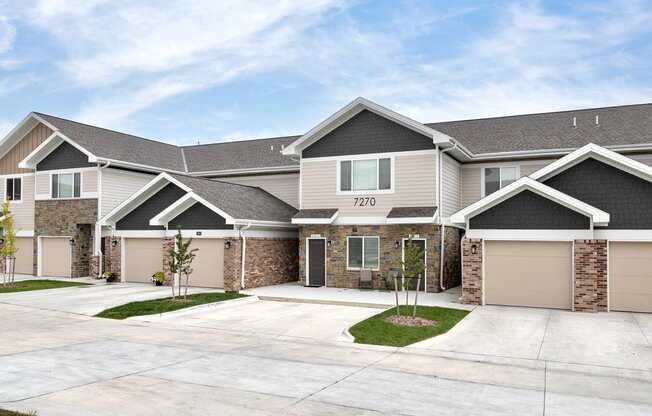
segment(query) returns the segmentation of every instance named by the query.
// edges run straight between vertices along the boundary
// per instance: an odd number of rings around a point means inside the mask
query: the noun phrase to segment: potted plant
[[[152,282],[157,286],[162,286],[164,282],[165,278],[164,273],[160,271],[156,271],[152,276]]]
[[[107,283],[111,283],[119,281],[117,276],[116,273],[112,272],[104,272],[102,275],[103,278],[105,278]]]

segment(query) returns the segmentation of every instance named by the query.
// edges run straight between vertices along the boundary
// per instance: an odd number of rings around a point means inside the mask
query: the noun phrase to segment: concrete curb
[[[346,301],[326,300],[317,299],[297,298],[267,296],[259,296],[259,300],[268,301],[286,302],[295,303],[317,304],[328,305],[343,306],[362,307],[380,309],[387,309],[393,306],[392,305],[375,303],[370,303]]]
[[[339,339],[338,337],[338,341],[343,342],[351,343],[355,343],[355,339],[349,331],[350,327],[346,327],[341,333]]]
[[[182,309],[175,311],[159,314],[136,316],[128,318],[125,320],[134,321],[140,321],[144,322],[160,320],[179,317],[192,314],[204,310],[212,310],[238,306],[246,304],[258,302],[259,300],[257,296],[248,295],[250,296],[235,299],[204,304]]]

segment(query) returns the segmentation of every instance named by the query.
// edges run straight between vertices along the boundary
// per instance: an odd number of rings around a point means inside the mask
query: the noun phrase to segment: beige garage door
[[[17,237],[16,240],[16,245],[17,251],[16,256],[15,273],[20,274],[33,274],[33,237]]]
[[[125,244],[124,252],[125,256],[124,264],[125,268],[124,274],[126,282],[136,282],[151,283],[151,276],[158,271],[162,271],[163,259],[162,239],[150,238],[129,238],[124,240]]]
[[[652,312],[652,243],[639,243],[609,242],[609,302],[610,310],[621,311]]]
[[[485,303],[490,304],[567,309],[571,309],[572,277],[572,247],[570,242],[533,242],[511,241],[486,241],[485,246]]]
[[[70,237],[40,237],[41,247],[41,276],[71,277],[71,254]]]
[[[222,239],[193,239],[191,245],[191,249],[198,249],[192,264],[193,273],[190,278],[190,286],[218,288],[223,288],[224,242]]]

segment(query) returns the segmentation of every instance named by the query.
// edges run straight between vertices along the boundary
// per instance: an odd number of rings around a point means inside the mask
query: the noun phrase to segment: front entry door
[[[423,251],[423,257],[424,271],[422,272],[422,276],[419,287],[421,291],[425,290],[426,264],[427,266],[426,259],[426,240],[422,239],[413,239],[412,242],[413,244]],[[409,290],[415,290],[417,283],[417,277],[411,279],[408,283],[409,287]],[[403,249],[405,254],[405,248],[409,240],[403,240]]]
[[[325,247],[326,243],[324,239],[308,239],[308,244],[307,285],[312,287],[325,286]]]

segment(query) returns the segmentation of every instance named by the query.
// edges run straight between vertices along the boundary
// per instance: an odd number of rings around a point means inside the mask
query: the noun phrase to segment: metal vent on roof
[[[574,116],[572,119],[572,125],[575,129],[577,126],[577,118]]]

